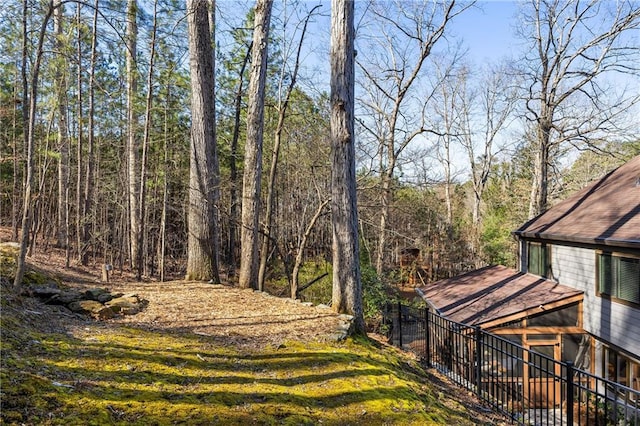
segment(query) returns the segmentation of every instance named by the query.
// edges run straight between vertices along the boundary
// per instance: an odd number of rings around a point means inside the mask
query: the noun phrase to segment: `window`
[[[640,376],[640,362],[624,355],[609,347],[604,346],[604,358],[603,356],[604,366],[605,378],[620,384],[631,388],[635,390],[640,390],[640,386],[639,382]]]
[[[548,268],[548,248],[546,244],[528,242],[528,272],[543,277],[547,278]]]
[[[605,252],[598,254],[598,289],[600,294],[636,304],[640,304],[640,259],[636,258],[624,257]]]

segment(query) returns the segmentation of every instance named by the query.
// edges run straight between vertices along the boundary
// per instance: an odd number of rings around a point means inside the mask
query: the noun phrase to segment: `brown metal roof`
[[[533,219],[514,232],[518,236],[553,240],[612,245],[628,247],[640,247],[640,155],[631,160],[575,194],[557,204],[544,213]]]
[[[558,306],[558,302],[568,299],[566,303],[575,302],[575,296],[580,296],[583,292],[539,277],[531,274],[527,274],[499,265],[482,268],[456,277],[439,281],[417,289],[418,293],[442,314],[452,320],[471,325],[481,325],[504,318],[506,322],[513,320],[513,316],[526,311],[530,314],[545,311],[545,305],[554,304]]]

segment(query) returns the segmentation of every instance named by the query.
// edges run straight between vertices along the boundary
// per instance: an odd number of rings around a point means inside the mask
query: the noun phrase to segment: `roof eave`
[[[505,323],[520,320],[535,314],[542,313],[550,309],[555,309],[583,301],[584,299],[584,292],[580,291],[579,293],[567,296],[541,305],[528,307],[520,311],[510,314],[480,322],[477,325],[484,329],[495,327]]]
[[[516,230],[512,234],[520,238],[539,239],[561,242],[595,245],[602,245],[607,246],[640,249],[640,239],[625,239],[625,240],[609,238],[595,238],[567,235],[539,232],[522,231]]]
[[[530,306],[516,312],[498,317],[486,319],[483,321],[473,321],[464,325],[477,326],[483,329],[495,327],[508,322],[516,321],[535,314],[543,312],[549,309],[555,309],[564,306],[583,301],[584,295],[584,291],[579,292],[547,302],[542,305]],[[414,289],[427,305],[441,316],[448,319],[429,299],[419,288]]]

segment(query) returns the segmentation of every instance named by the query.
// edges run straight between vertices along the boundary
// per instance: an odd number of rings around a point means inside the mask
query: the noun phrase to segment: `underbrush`
[[[368,331],[373,332],[381,332],[381,313],[386,303],[393,303],[398,301],[397,286],[378,277],[377,273],[371,266],[361,265],[361,279],[363,295],[363,312]],[[299,280],[302,290],[299,296],[302,301],[311,303],[315,305],[322,304],[330,305],[332,297],[332,265],[321,259],[306,262],[299,271]],[[289,285],[286,275],[281,275],[279,279],[271,280],[267,286],[267,290],[272,294],[285,297],[290,294]],[[306,287],[310,282],[314,283]]]

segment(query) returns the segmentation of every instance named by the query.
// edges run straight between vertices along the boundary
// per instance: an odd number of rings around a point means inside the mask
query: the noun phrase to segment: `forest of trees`
[[[351,286],[398,282],[398,260],[403,249],[419,248],[426,279],[433,280],[491,263],[515,266],[517,253],[510,231],[562,198],[640,152],[640,7],[637,2],[534,0],[519,3],[513,24],[520,53],[488,65],[472,63],[452,25],[467,14],[478,13],[481,3],[453,1],[308,1],[104,0],[8,0],[0,14],[0,225],[11,229],[11,238],[22,243],[21,259],[52,244],[66,250],[66,266],[112,264],[115,270],[131,271],[140,279],[181,278],[237,282],[241,287],[272,288],[277,284],[295,298],[316,278]],[[334,297],[334,305],[354,301]]]

